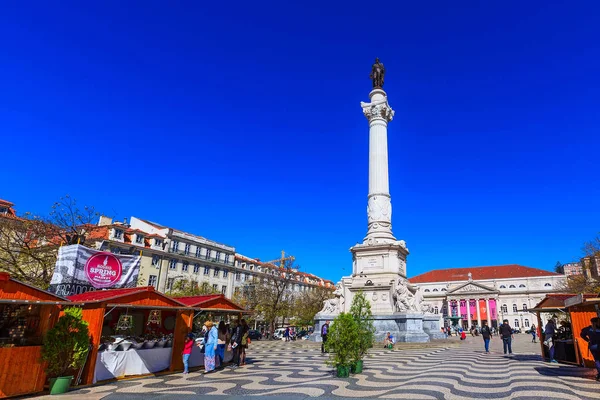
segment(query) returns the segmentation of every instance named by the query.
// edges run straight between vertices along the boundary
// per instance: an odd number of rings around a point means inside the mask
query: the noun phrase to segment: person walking
[[[499,334],[503,341],[503,346],[504,354],[512,354],[512,348],[511,343],[513,338],[514,338],[513,334],[513,330],[510,326],[507,319],[505,319],[499,329]]]
[[[186,335],[184,342],[184,347],[182,353],[182,357],[184,368],[183,374],[188,374],[189,372],[189,360],[194,344],[194,334],[190,333]]]
[[[554,338],[556,333],[556,327],[555,323],[553,319],[549,319],[544,329],[544,344],[548,349],[549,358],[551,363],[559,363],[554,359],[555,349],[555,342]]]
[[[242,329],[241,320],[238,320],[235,327],[233,329],[231,337],[231,347],[233,355],[232,363],[230,367],[234,369],[240,366],[240,347],[242,336]]]
[[[245,359],[246,361],[246,348],[247,350],[249,340],[248,336],[249,332],[249,327],[244,319],[241,320],[242,330],[242,338],[240,344],[240,366],[242,366],[246,364]]]
[[[489,354],[489,347],[490,341],[493,335],[487,323],[488,322],[484,320],[482,323],[483,325],[481,329],[481,333],[482,337],[483,337],[485,350],[486,354]]]
[[[323,354],[326,352],[325,347],[325,343],[327,342],[327,338],[329,329],[329,321],[326,321],[321,328],[322,343],[321,348],[321,353]]]
[[[218,332],[217,347],[216,355],[219,362],[218,366],[222,368],[224,363],[225,349],[229,340],[229,333],[224,321],[220,321],[218,328]]]
[[[535,324],[532,324],[531,329],[530,327],[530,332],[532,335],[532,343],[536,343],[536,341],[537,329]]]
[[[284,332],[284,336],[285,342],[288,342],[290,338],[290,328],[288,327],[287,326]]]
[[[213,322],[209,320],[205,322],[204,326],[206,327],[207,332],[204,349],[204,365],[205,369],[203,375],[209,373],[215,369],[216,365],[216,352],[218,345],[218,329],[214,326]]]
[[[600,319],[596,317],[591,319],[591,325],[583,329],[580,334],[581,338],[588,343],[588,347],[589,351],[593,357],[595,362],[595,366],[597,370],[596,381],[600,380]]]

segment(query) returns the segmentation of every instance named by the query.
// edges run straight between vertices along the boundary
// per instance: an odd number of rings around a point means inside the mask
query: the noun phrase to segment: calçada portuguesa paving
[[[200,395],[209,400],[253,398],[263,396],[272,399],[296,399],[315,397],[338,399],[349,398],[410,399],[466,399],[470,398],[493,399],[600,399],[600,383],[594,380],[595,370],[560,364],[551,364],[541,361],[538,344],[531,343],[531,335],[515,335],[512,357],[504,357],[499,338],[492,339],[491,354],[484,354],[482,337],[468,337],[464,342],[455,337],[439,343],[414,345],[402,344],[395,351],[385,350],[380,346],[373,349],[365,360],[363,373],[344,379],[335,377],[330,367],[326,366],[318,344],[304,341],[286,343],[279,341],[253,341],[248,352],[248,365],[232,371],[228,368],[205,376],[198,371],[187,375],[173,374],[122,381],[75,390],[64,396],[47,396],[47,399],[133,399],[197,399]]]

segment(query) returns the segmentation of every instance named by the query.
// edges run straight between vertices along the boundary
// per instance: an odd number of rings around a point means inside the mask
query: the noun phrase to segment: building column
[[[471,322],[470,304],[470,299],[467,299],[466,302],[467,317],[468,323],[468,329],[472,328],[471,327],[472,321]]]
[[[486,311],[488,326],[491,327],[491,312],[489,304],[489,298],[487,298],[485,299],[486,305]]]
[[[479,308],[479,298],[477,298],[476,301],[476,312],[478,324],[479,328],[480,326],[481,328],[480,306]]]

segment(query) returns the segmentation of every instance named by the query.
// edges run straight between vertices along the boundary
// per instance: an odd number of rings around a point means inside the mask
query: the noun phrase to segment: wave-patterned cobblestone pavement
[[[439,399],[466,399],[470,398],[493,399],[600,399],[600,384],[593,379],[594,370],[562,365],[544,363],[534,351],[535,347],[529,347],[530,351],[506,357],[498,351],[491,354],[484,354],[476,337],[470,343],[458,342],[453,345],[410,346],[397,351],[373,350],[365,361],[363,373],[346,379],[335,378],[331,368],[324,365],[325,357],[321,355],[317,345],[305,343],[253,342],[249,354],[249,365],[234,371],[228,369],[204,376],[197,372],[186,375],[178,374],[124,381],[74,391],[64,396],[52,396],[52,400],[81,398],[90,399],[145,399],[196,398],[202,394],[209,399],[265,396],[284,398],[326,397],[332,398]]]

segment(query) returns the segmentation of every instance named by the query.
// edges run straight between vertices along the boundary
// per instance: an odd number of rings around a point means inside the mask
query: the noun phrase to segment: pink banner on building
[[[494,299],[490,299],[489,301],[491,320],[497,320],[497,307],[496,302]]]
[[[466,301],[464,300],[460,300],[460,312],[461,318],[467,318],[467,312]]]

